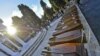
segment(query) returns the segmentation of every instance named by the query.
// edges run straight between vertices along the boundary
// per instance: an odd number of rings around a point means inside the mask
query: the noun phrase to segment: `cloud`
[[[11,14],[5,17],[2,17],[4,22],[3,24],[6,26],[11,26],[12,24],[12,16],[15,16],[22,17],[22,15],[20,11],[18,10],[13,10]]]
[[[32,8],[31,8],[36,14],[40,19],[43,14],[44,13],[42,8],[37,6],[38,5],[32,5]]]
[[[4,26],[5,24],[7,26],[12,25],[12,21],[11,17],[14,16],[22,17],[22,15],[20,11],[18,10],[13,10],[11,14],[5,17],[2,17],[4,22]],[[42,10],[41,6],[36,5],[32,5],[31,8],[36,14],[40,19],[44,13],[43,8]],[[51,5],[48,0],[44,0],[44,3],[45,1],[49,8],[50,6],[51,8]]]
[[[41,18],[44,13],[44,12],[41,6],[33,5],[32,5],[31,9],[35,12],[38,17]],[[44,2],[48,5],[46,6],[51,7],[51,5],[48,0],[44,0]]]
[[[13,10],[11,14],[5,17],[2,17],[4,22],[4,25],[8,26],[12,25],[12,16],[15,16],[22,17],[22,15],[20,11],[18,10]],[[42,8],[37,6],[38,5],[32,5],[31,9],[35,12],[38,17],[39,17],[40,19],[43,14],[43,9]]]
[[[34,11],[39,18],[41,18],[41,17],[43,14],[44,13],[42,8],[41,7],[36,5],[32,5],[30,8]],[[12,11],[12,12],[11,16],[15,16],[22,17],[22,15],[20,11],[19,10],[16,10]]]
[[[6,26],[11,26],[12,24],[12,20],[10,16],[6,17],[2,17],[4,22],[3,24]]]
[[[20,11],[16,10],[12,11],[11,17],[14,16],[22,17],[22,15]]]
[[[36,14],[40,19],[41,17],[42,14],[43,16],[43,9],[42,8],[37,6],[38,5],[32,5],[31,8]],[[12,11],[11,17],[14,16],[22,17],[22,15],[20,11],[19,10],[16,10]]]
[[[47,7],[51,7],[51,5],[49,1],[47,0],[42,0],[49,6]]]

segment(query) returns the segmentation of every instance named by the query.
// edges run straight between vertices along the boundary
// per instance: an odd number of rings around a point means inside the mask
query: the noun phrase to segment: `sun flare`
[[[8,29],[7,30],[8,34],[14,35],[16,32],[16,28],[15,28],[11,26],[10,26],[6,28]]]

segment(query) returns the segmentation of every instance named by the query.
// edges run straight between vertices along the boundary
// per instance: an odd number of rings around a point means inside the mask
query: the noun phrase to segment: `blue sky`
[[[20,12],[21,11],[19,11],[17,6],[20,4],[24,4],[28,6],[34,11],[35,11],[38,16],[41,17],[42,14],[43,16],[43,11],[40,5],[40,0],[0,0],[0,18],[3,19],[4,23],[4,24],[8,26],[9,25],[11,25],[12,19],[11,21],[11,17],[16,15],[20,17],[22,16]],[[44,0],[47,4],[50,8],[51,7],[50,2],[49,4],[48,0]]]

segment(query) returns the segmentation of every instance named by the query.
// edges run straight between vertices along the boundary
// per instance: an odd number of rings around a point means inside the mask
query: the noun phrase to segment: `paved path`
[[[42,56],[41,53],[44,48],[44,46],[45,48],[48,43],[49,39],[52,35],[55,30],[55,29],[57,26],[61,18],[61,16],[59,19],[52,23],[50,28],[48,30],[46,35],[44,39],[37,49],[32,55],[33,56]]]

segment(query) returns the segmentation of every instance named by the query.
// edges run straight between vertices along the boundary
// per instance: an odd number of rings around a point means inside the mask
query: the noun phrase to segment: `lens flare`
[[[6,28],[8,29],[7,30],[8,34],[13,35],[16,33],[16,29],[14,27],[10,26]]]

